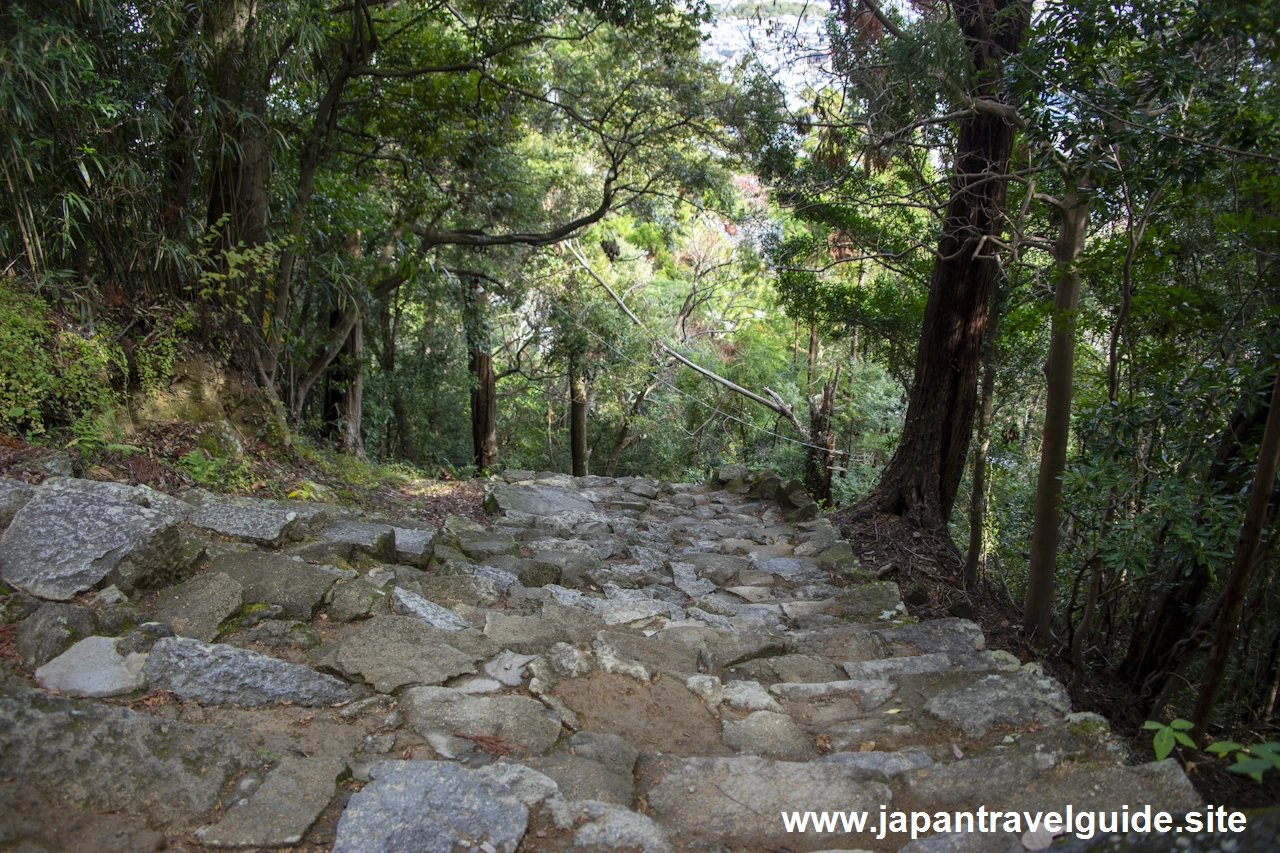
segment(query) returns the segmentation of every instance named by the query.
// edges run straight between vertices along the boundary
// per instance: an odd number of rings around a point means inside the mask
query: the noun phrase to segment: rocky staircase
[[[980,628],[961,618],[919,622],[907,616],[896,586],[861,577],[853,552],[795,483],[729,465],[708,485],[509,471],[488,490],[489,528],[452,516],[440,528],[316,503],[225,498],[195,490],[179,500],[143,487],[65,479],[35,487],[0,479],[0,575],[13,592],[0,603],[0,768],[0,851],[189,851],[231,848],[379,853],[478,851],[1011,851],[1025,849],[1022,833],[879,832],[880,809],[932,812],[1142,808],[1180,812],[1203,806],[1175,761],[1133,766],[1101,717],[1071,713],[1066,693],[1037,666],[986,648]],[[782,812],[869,811],[868,832],[787,831]]]

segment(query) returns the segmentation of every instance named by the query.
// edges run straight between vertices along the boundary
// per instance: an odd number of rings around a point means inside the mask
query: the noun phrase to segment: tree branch
[[[767,399],[697,364],[654,336],[650,335],[651,339],[665,352],[681,363],[703,376],[769,409],[791,421],[803,439],[807,442],[810,437],[808,428],[799,420],[790,406],[774,391],[768,388],[764,389],[773,399]],[[570,250],[583,268],[593,279],[605,289],[619,307],[634,324],[645,330],[644,324],[629,308],[617,293],[596,273],[578,247],[570,243]]]
[[[860,0],[860,4],[877,19],[884,29],[899,39],[904,41],[909,40],[909,36],[888,18],[875,0]]]

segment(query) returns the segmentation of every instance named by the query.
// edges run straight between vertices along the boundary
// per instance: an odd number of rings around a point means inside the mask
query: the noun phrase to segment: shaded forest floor
[[[1077,685],[1068,648],[1047,654],[1024,635],[1021,607],[1010,599],[1006,590],[988,582],[975,593],[967,592],[960,581],[963,558],[944,534],[929,535],[903,524],[899,517],[882,513],[842,524],[839,512],[833,519],[852,543],[864,569],[874,578],[898,582],[910,615],[923,619],[954,617],[971,619],[981,627],[989,649],[1005,650],[1025,662],[1043,661],[1045,671],[1069,689],[1073,710],[1098,713],[1110,721],[1113,731],[1127,742],[1134,762],[1155,761],[1151,732],[1143,729],[1144,718],[1136,712],[1130,687],[1109,670],[1091,667]],[[1192,783],[1208,803],[1235,808],[1255,808],[1280,805],[1280,774],[1267,773],[1262,783],[1226,769],[1234,761],[1178,748],[1173,755],[1183,765]]]
[[[484,481],[427,477],[405,466],[385,466],[300,445],[287,455],[266,446],[249,447],[241,460],[214,463],[196,471],[204,476],[193,479],[190,463],[183,463],[198,446],[208,425],[176,421],[149,425],[128,439],[129,445],[109,445],[89,450],[74,448],[66,452],[28,443],[12,436],[0,435],[0,475],[36,483],[69,469],[74,476],[142,485],[176,496],[197,485],[219,493],[249,495],[262,498],[306,497],[356,506],[370,513],[412,517],[438,526],[450,514],[483,521]]]

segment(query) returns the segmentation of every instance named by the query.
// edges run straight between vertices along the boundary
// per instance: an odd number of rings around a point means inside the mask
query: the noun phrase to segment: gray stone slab
[[[523,763],[554,780],[559,788],[562,796],[572,800],[596,800],[620,806],[630,806],[634,792],[634,781],[630,774],[623,775],[612,772],[599,762],[577,755],[565,753],[558,753],[545,757],[525,759]]]
[[[113,584],[124,591],[160,585],[173,579],[183,565],[178,523],[189,506],[147,488],[75,479],[56,479],[47,481],[15,515],[0,541],[0,577],[16,588],[45,599],[66,600],[88,590]]]
[[[464,533],[457,537],[458,548],[470,559],[478,563],[484,563],[495,557],[506,556],[519,556],[519,546],[513,537],[500,533],[489,531],[476,532]]]
[[[970,737],[980,737],[992,728],[1000,726],[1020,726],[1049,723],[1070,712],[1070,700],[1061,685],[1052,678],[1025,669],[1013,674],[1004,673],[988,675],[972,685],[944,691],[932,697],[924,707],[931,716],[960,728]]]
[[[400,697],[400,708],[408,725],[428,739],[439,754],[467,752],[475,746],[469,739],[477,737],[494,739],[516,755],[539,755],[550,749],[559,738],[561,726],[540,702],[522,695],[478,696],[443,687],[426,686],[409,689]]]
[[[436,536],[435,531],[415,529],[393,526],[395,549],[395,557],[397,562],[421,568],[425,568],[430,559]]]
[[[306,535],[307,525],[305,521],[296,511],[268,506],[254,505],[247,506],[208,500],[195,510],[188,519],[191,524],[222,535],[270,547],[276,547],[301,540]]]
[[[374,524],[345,520],[338,520],[323,529],[319,535],[320,539],[351,545],[356,552],[367,554],[378,559],[391,560],[396,557],[396,533],[390,525]]]
[[[512,615],[498,611],[491,611],[486,614],[484,633],[501,647],[525,654],[539,654],[547,651],[557,644],[569,642],[571,638],[570,632],[563,624],[536,616]]]
[[[514,853],[525,833],[529,812],[509,788],[486,775],[448,762],[420,761],[389,761],[378,764],[369,772],[373,780],[351,798],[338,823],[333,853],[455,853],[459,848],[480,849],[484,843],[500,853]]]
[[[452,611],[427,599],[422,596],[397,586],[391,590],[391,601],[393,612],[401,616],[416,618],[436,628],[449,631],[462,631],[473,627],[460,616]]]
[[[213,645],[186,638],[170,637],[159,640],[152,648],[146,669],[150,687],[172,691],[184,699],[216,704],[258,707],[286,702],[304,706],[328,706],[352,699],[351,689],[335,677],[316,672],[305,666],[284,661],[260,653],[225,645]]]
[[[344,623],[366,618],[372,615],[377,604],[386,597],[387,593],[373,584],[363,579],[358,579],[351,581],[338,581],[330,592],[327,612],[330,621],[337,623]]]
[[[695,564],[673,561],[670,564],[674,585],[693,600],[718,590],[717,585],[711,580],[697,577]]]
[[[897,775],[930,766],[935,762],[925,751],[908,749],[899,751],[885,751],[871,750],[863,752],[837,752],[821,757],[820,762],[833,763],[863,771],[871,778],[885,781]]]
[[[37,488],[23,481],[10,478],[0,477],[0,530],[8,525],[14,516],[36,494]]]
[[[60,698],[29,688],[0,687],[0,768],[26,785],[53,792],[68,800],[95,809],[120,810],[144,816],[156,826],[178,830],[189,828],[213,808],[230,777],[256,762],[227,734],[97,702]]]
[[[863,810],[875,813],[882,804],[893,808],[891,790],[882,783],[867,781],[861,772],[834,764],[777,761],[753,756],[722,758],[689,758],[644,756],[637,777],[652,782],[645,795],[651,812],[676,839],[685,838],[704,844],[709,842],[744,848],[795,843],[795,837],[786,832],[779,817],[781,811]],[[804,837],[807,844],[830,840],[846,840],[842,833],[809,833]]]
[[[330,569],[311,565],[301,560],[259,551],[227,553],[214,559],[208,569],[209,573],[223,572],[242,586],[244,605],[279,605],[282,609],[280,614],[293,619],[311,619],[322,602],[326,593],[341,576]]]
[[[897,653],[917,654],[934,653],[961,653],[985,650],[985,638],[980,628],[972,621],[956,618],[944,618],[930,621],[875,630],[873,634],[883,641],[887,648]]]
[[[161,592],[153,609],[156,620],[168,625],[177,635],[210,642],[218,636],[220,625],[229,618],[239,613],[243,605],[243,587],[224,572],[209,571],[178,586]]]
[[[790,654],[774,657],[757,659],[743,663],[735,667],[735,673],[741,678],[773,683],[822,683],[842,680],[844,673],[839,668],[817,656],[801,654]]]
[[[349,677],[361,679],[380,693],[389,693],[408,685],[436,685],[456,676],[475,674],[477,661],[487,659],[501,649],[479,632],[451,632],[435,629],[415,618],[398,616],[377,616],[361,625],[354,635],[341,644],[334,659],[335,666]],[[487,643],[487,648],[481,648],[479,643],[470,633]],[[463,649],[455,647],[453,643],[468,646]]]
[[[232,805],[215,825],[196,833],[203,844],[218,847],[282,847],[296,844],[335,795],[336,779],[346,770],[346,760],[336,757],[307,758],[288,756],[269,772],[262,784],[246,801]]]
[[[94,613],[87,608],[71,604],[47,602],[40,605],[33,614],[19,623],[15,638],[15,647],[25,668],[33,669],[46,663],[64,652],[77,642],[98,631]]]
[[[862,710],[870,710],[889,700],[896,692],[897,688],[892,682],[885,680],[841,680],[841,681],[810,683],[793,683],[785,682],[772,685],[769,689],[771,694],[780,699],[797,702],[823,700],[835,697],[848,696],[855,698]]]
[[[116,638],[93,636],[81,640],[65,652],[36,670],[35,678],[42,687],[68,696],[100,698],[128,694],[145,686],[144,668],[147,660],[147,654],[137,653],[122,655],[118,652]]]
[[[695,648],[664,640],[619,632],[602,631],[598,634],[594,644],[598,650],[608,650],[617,658],[637,661],[642,664],[651,672],[662,672],[678,677],[683,681],[687,676],[718,668],[711,657]]]
[[[574,734],[568,741],[569,748],[578,756],[600,762],[613,773],[628,777],[633,775],[639,752],[623,738],[617,735],[585,731],[581,731]]]
[[[895,618],[905,613],[905,607],[901,600],[899,589],[896,583],[886,581],[852,586],[839,596],[838,601],[844,608],[845,615],[851,619],[866,621]]]
[[[744,720],[736,721],[727,719],[723,720],[723,736],[725,744],[737,752],[790,761],[809,761],[817,757],[818,753],[814,744],[795,721],[785,714],[766,710],[751,712]]]
[[[515,512],[538,516],[552,516],[567,512],[578,512],[594,514],[594,505],[587,499],[575,491],[548,485],[502,485],[493,489],[486,498],[485,507],[491,512]]]
[[[538,658],[534,655],[523,655],[507,650],[498,656],[484,664],[483,669],[486,675],[509,687],[519,687],[522,683],[525,670],[528,665]]]
[[[974,653],[949,655],[941,653],[853,662],[846,662],[843,666],[850,679],[871,680],[954,671],[979,672],[1016,671],[1020,666],[1018,660],[1007,653],[999,651],[986,651]]]

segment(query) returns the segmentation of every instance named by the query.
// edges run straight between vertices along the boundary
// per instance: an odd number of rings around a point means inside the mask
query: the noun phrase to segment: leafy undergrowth
[[[197,486],[219,493],[279,499],[292,498],[356,506],[370,513],[414,518],[439,525],[449,514],[483,521],[484,481],[438,478],[403,464],[387,465],[299,443],[288,456],[265,445],[247,447],[241,457],[211,455],[205,448],[209,425],[177,421],[147,425],[128,438],[128,444],[112,444],[90,449],[74,447],[65,450],[28,443],[14,436],[0,435],[0,476],[18,478],[34,484],[69,468],[76,477],[148,486],[175,496]]]

